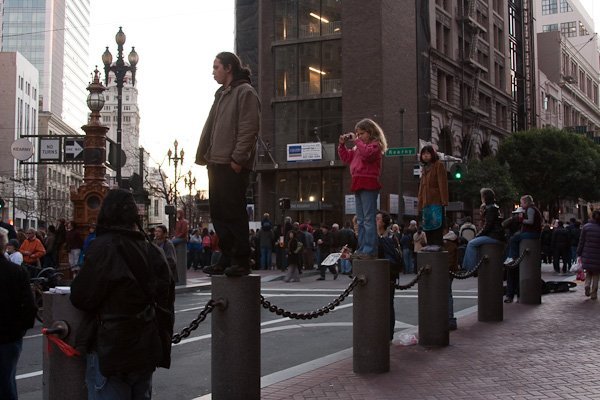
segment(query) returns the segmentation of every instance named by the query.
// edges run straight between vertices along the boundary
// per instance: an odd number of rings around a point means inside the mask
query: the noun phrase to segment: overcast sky
[[[204,169],[194,165],[193,161],[200,133],[213,99],[213,95],[218,86],[211,76],[213,58],[219,51],[234,51],[234,0],[207,1],[203,0],[171,0],[166,2],[155,0],[92,0],[90,70],[97,64],[102,67],[101,56],[107,44],[116,59],[116,47],[114,36],[121,25],[126,35],[125,54],[129,53],[131,46],[135,46],[140,58],[136,77],[138,90],[141,119],[140,130],[140,144],[151,153],[151,166],[163,162],[167,152],[176,138],[185,151],[183,171],[190,169],[197,178],[199,189],[207,189],[207,179]],[[598,0],[580,0],[594,20],[598,32],[600,23],[600,5]],[[172,168],[167,168],[168,174],[173,174]]]
[[[141,119],[140,128],[140,144],[151,153],[151,165],[164,161],[168,150],[176,138],[185,151],[183,173],[191,168],[198,181],[197,187],[207,189],[206,171],[193,163],[200,133],[218,86],[212,77],[212,65],[215,55],[221,51],[234,51],[234,0],[176,0],[163,1],[153,0],[92,0],[91,16],[90,72],[96,64],[102,70],[101,56],[107,45],[115,60],[117,51],[115,37],[120,25],[126,35],[124,51],[126,57],[133,45],[140,56],[136,78]],[[165,164],[169,175],[173,175],[173,168]]]

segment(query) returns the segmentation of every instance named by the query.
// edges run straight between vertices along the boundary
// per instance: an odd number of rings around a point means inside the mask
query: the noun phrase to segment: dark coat
[[[26,270],[22,267],[7,260],[0,253],[0,344],[13,342],[23,337],[28,329],[33,327],[37,308],[34,303],[33,297],[29,283],[29,276]]]
[[[172,335],[174,316],[174,282],[162,250],[146,241],[140,232],[117,229],[104,231],[99,226],[97,238],[90,245],[83,268],[71,285],[71,302],[75,307],[88,313],[88,324],[98,321],[98,325],[89,329],[83,329],[77,338],[77,345],[84,350],[95,351],[99,354],[101,371],[106,376],[121,373],[153,371],[157,366],[166,367],[170,366],[170,341],[166,347],[162,339]]]
[[[582,228],[576,255],[581,258],[582,264],[584,269],[591,272],[600,272],[600,224],[596,222],[589,222]]]
[[[570,246],[570,239],[569,232],[563,227],[558,227],[553,230],[552,236],[551,245],[554,250],[567,250]]]
[[[485,206],[483,217],[483,223],[484,225],[482,229],[476,236],[478,237],[483,236],[487,236],[500,241],[505,241],[504,229],[502,226],[502,221],[500,218],[499,207],[494,203]]]

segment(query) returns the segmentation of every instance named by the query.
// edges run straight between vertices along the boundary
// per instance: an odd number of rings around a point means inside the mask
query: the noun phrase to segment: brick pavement
[[[426,399],[517,399],[521,400],[548,399],[600,399],[600,383],[596,378],[600,372],[599,319],[600,303],[584,297],[582,284],[568,293],[543,295],[541,305],[504,304],[504,322],[492,323],[479,323],[475,313],[459,319],[459,329],[451,333],[450,346],[442,348],[404,347],[394,345],[391,350],[391,368],[389,373],[378,375],[357,375],[352,372],[352,356],[331,364],[263,388],[260,397],[265,400],[286,399],[367,399],[371,400]]]

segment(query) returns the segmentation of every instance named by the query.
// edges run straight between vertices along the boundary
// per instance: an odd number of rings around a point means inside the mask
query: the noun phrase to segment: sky
[[[115,35],[121,25],[126,36],[124,51],[125,58],[134,46],[139,58],[136,75],[140,113],[140,143],[151,155],[149,166],[161,164],[172,178],[174,174],[173,166],[168,165],[166,155],[176,139],[185,152],[182,170],[185,174],[190,168],[197,179],[197,188],[207,190],[208,184],[205,169],[193,163],[201,131],[219,85],[212,78],[212,66],[215,55],[222,51],[234,51],[234,0],[207,1],[203,0],[171,0],[166,2],[155,0],[92,0],[90,38],[90,72],[97,66],[103,72],[101,56],[107,45],[115,60],[117,51]]]

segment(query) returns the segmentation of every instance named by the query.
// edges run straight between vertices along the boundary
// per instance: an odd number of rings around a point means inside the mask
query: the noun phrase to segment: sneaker
[[[504,261],[504,265],[509,265],[513,263],[514,261],[514,259],[510,257],[509,257]]]
[[[232,265],[232,266],[225,268],[224,272],[226,276],[231,277],[239,277],[247,275],[250,273],[250,269],[251,268],[238,265]]]
[[[209,275],[223,275],[226,268],[226,267],[220,264],[214,264],[212,265],[206,266],[201,270],[205,273]]]
[[[512,303],[514,299],[512,296],[506,296],[504,299],[504,303]]]

